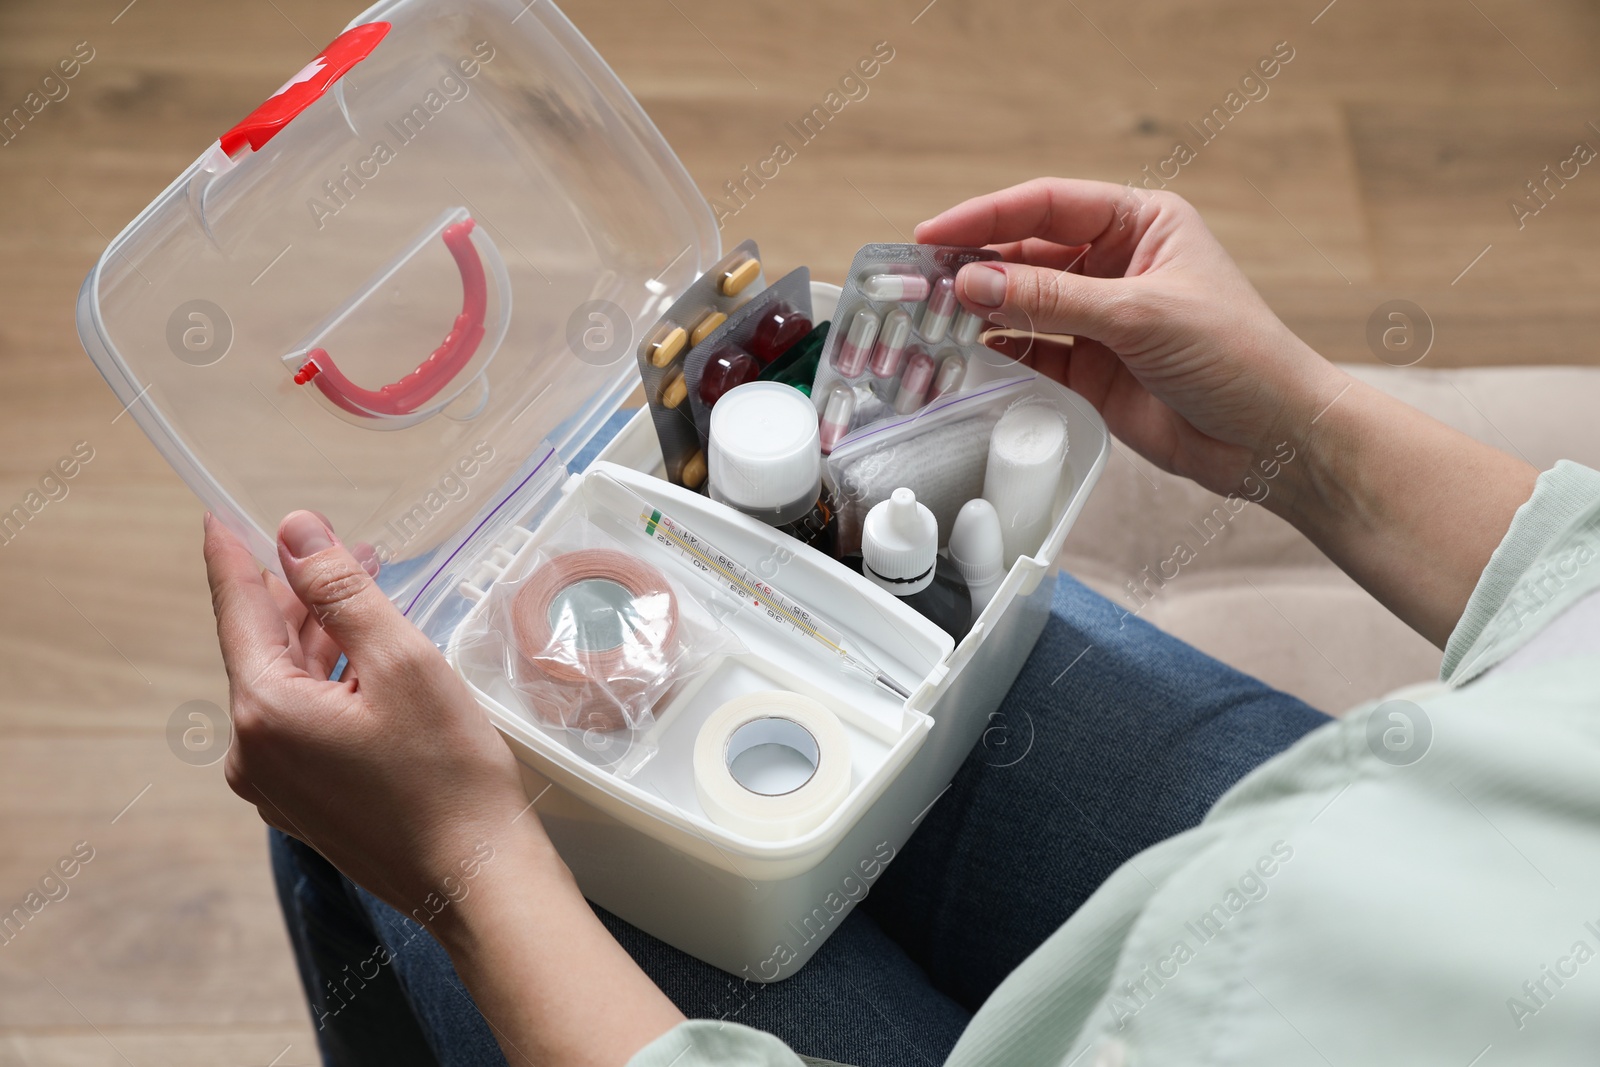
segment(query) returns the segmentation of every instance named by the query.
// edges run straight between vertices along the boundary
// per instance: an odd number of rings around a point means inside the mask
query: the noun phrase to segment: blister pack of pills
[[[645,332],[636,353],[644,389],[665,462],[668,480],[695,490],[704,484],[707,472],[703,443],[687,399],[690,390],[685,368],[687,354],[726,323],[731,315],[765,288],[764,274],[756,243],[747,239],[692,283],[661,319]]]
[[[868,244],[854,257],[811,393],[819,411],[822,448],[826,453],[850,431],[885,417],[910,414],[936,398],[960,390],[970,361],[982,357],[980,341],[984,320],[962,309],[955,295],[955,274],[967,263],[999,259],[999,254],[989,249],[909,244]]]
[[[832,323],[826,321],[816,324],[808,334],[786,352],[762,369],[758,380],[775,382],[791,385],[809,397],[818,364]]]
[[[809,270],[802,266],[773,282],[728,317],[726,321],[693,347],[683,361],[688,403],[702,444],[708,442],[711,410],[720,397],[737,386],[756,381],[765,367],[773,364],[809,335],[813,328]]]

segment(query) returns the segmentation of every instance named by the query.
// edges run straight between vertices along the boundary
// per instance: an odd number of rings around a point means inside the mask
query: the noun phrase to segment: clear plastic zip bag
[[[653,565],[634,556],[600,526],[580,514],[519,552],[502,577],[489,588],[477,617],[468,620],[460,639],[462,661],[498,666],[526,719],[590,759],[626,775],[638,771],[651,755],[641,739],[680,690],[724,656],[744,651],[740,640],[704,605],[700,589],[689,589]]]

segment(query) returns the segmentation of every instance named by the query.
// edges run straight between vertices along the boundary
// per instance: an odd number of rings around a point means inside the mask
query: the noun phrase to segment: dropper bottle
[[[872,506],[863,523],[861,556],[847,560],[866,577],[898,597],[960,642],[972,623],[972,607],[967,585],[954,565],[938,554],[938,523],[928,507],[918,503],[911,488],[897,488],[889,499]]]

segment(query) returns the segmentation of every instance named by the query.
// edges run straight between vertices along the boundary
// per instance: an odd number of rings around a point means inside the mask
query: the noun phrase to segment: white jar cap
[[[872,507],[865,518],[862,535],[863,573],[882,587],[901,597],[922,591],[932,583],[937,558],[938,530],[937,520],[928,507],[917,502],[913,491],[907,487],[896,488],[889,499]]]
[[[804,504],[803,516],[821,495],[821,455],[817,412],[812,400],[791,386],[775,382],[750,382],[726,392],[712,408],[709,427],[708,470],[714,496],[738,508],[762,511],[785,510]]]

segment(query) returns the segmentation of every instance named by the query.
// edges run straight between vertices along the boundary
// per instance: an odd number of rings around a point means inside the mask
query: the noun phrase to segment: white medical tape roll
[[[1008,569],[1020,555],[1037,555],[1050,528],[1055,498],[1067,448],[1066,422],[1057,410],[1044,404],[1022,404],[1007,411],[996,424],[991,439],[982,497],[992,503],[1000,520],[1004,545],[1004,565]]]
[[[721,705],[702,726],[693,749],[696,792],[707,815],[718,824],[755,840],[778,841],[802,835],[822,824],[847,797],[851,784],[849,739],[836,714],[814,699],[788,691],[761,691],[740,696]],[[801,785],[781,794],[755,792],[735,779],[730,765],[744,752],[758,745],[775,743],[794,749],[813,763],[813,772]]]

